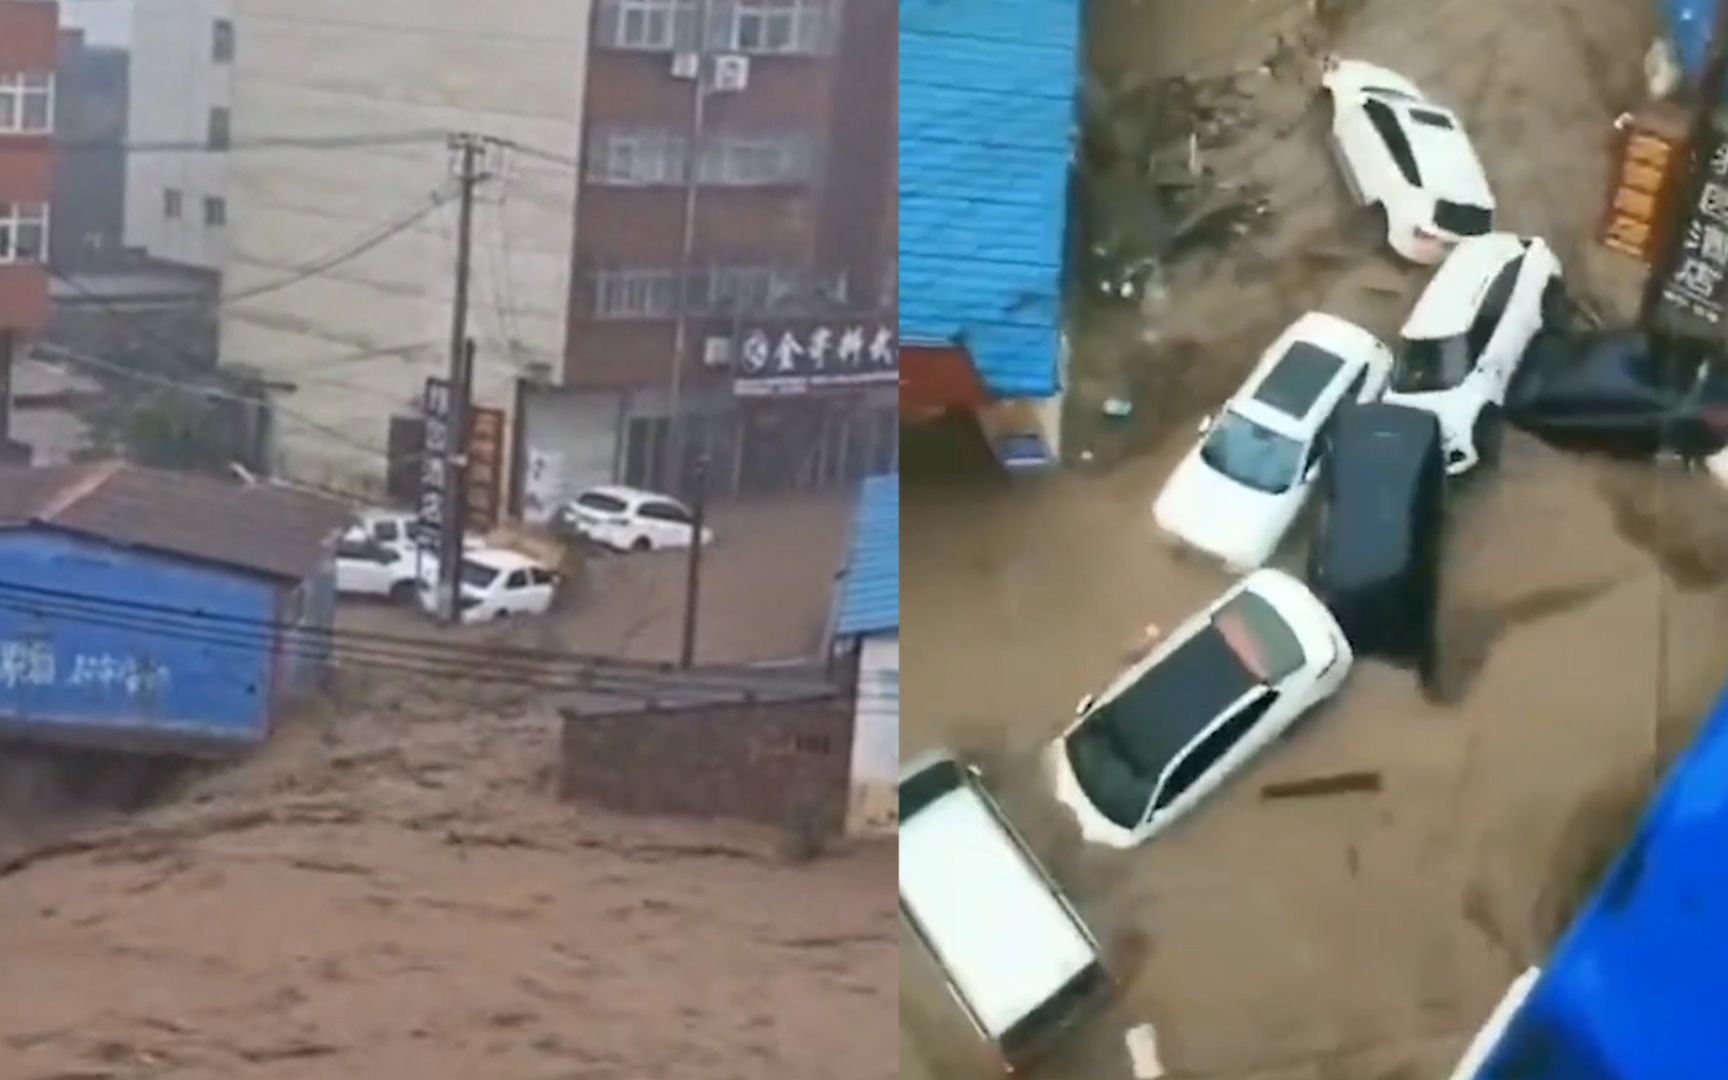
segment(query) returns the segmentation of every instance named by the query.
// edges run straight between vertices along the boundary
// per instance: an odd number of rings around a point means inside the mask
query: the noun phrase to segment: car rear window
[[[1293,344],[1276,363],[1254,394],[1255,400],[1297,419],[1305,418],[1344,365],[1343,359],[1311,343],[1299,341]]]
[[[1411,108],[1408,113],[1414,121],[1425,125],[1445,130],[1456,130],[1456,125],[1451,117],[1442,112],[1428,109]]]
[[[584,508],[605,513],[623,513],[629,506],[624,500],[608,494],[596,492],[587,492],[579,496],[576,500],[577,505]]]
[[[1492,229],[1492,210],[1484,207],[1441,199],[1437,201],[1434,214],[1434,223],[1440,228],[1459,237],[1484,235]]]

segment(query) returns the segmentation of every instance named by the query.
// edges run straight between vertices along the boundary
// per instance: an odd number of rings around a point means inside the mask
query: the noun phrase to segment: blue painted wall
[[[218,751],[252,745],[268,734],[274,637],[263,626],[276,618],[278,586],[267,578],[85,540],[49,529],[0,530],[0,731],[105,746]],[[195,610],[247,623],[171,618],[139,609],[77,604],[56,598],[39,601],[4,589],[5,583],[99,596],[122,602]]]

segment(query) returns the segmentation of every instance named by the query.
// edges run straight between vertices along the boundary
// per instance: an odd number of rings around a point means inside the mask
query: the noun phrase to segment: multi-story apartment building
[[[512,0],[499,4],[401,0],[385,5],[357,5],[348,0],[248,0],[235,8],[232,137],[243,148],[229,156],[227,212],[229,248],[221,331],[222,364],[258,368],[275,388],[278,464],[285,473],[321,483],[364,488],[384,480],[391,416],[413,412],[428,377],[446,372],[455,277],[457,212],[447,133],[461,131],[495,138],[474,213],[468,332],[476,340],[475,399],[481,405],[508,406],[519,375],[555,371],[564,345],[576,208],[574,194],[589,23],[589,0]]]
[[[568,336],[564,362],[565,384],[583,397],[527,432],[528,448],[564,471],[563,489],[604,478],[678,485],[696,453],[706,454],[724,486],[758,490],[839,483],[891,460],[895,435],[893,385],[842,395],[809,395],[797,400],[742,400],[733,393],[740,329],[766,323],[880,312],[887,255],[882,235],[894,189],[887,133],[894,127],[896,14],[891,0],[597,0],[587,75],[587,105]]]
[[[228,146],[232,137],[232,74],[237,55],[233,0],[172,0],[137,5],[131,35],[128,139],[136,147],[127,159],[125,243],[167,263],[221,273],[228,249]]]
[[[55,4],[44,0],[0,0],[0,450],[10,448],[10,376],[13,360],[46,322],[48,311],[48,278],[45,267],[51,227],[55,77],[58,48],[58,12]]]

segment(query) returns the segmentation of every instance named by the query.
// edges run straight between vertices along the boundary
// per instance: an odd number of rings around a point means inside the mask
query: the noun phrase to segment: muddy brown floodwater
[[[619,818],[553,802],[556,721],[549,709],[518,693],[454,685],[414,686],[392,679],[348,687],[337,705],[290,725],[262,756],[238,769],[194,781],[174,804],[120,823],[88,823],[65,838],[0,831],[0,1071],[5,1080],[186,1078],[498,1080],[725,1080],[761,1076],[886,1080],[893,1075],[895,943],[890,845],[850,849],[807,865],[789,865],[776,853],[777,836],[717,824]]]
[[[1251,237],[1170,268],[1167,300],[1140,310],[1087,311],[1075,328],[1068,452],[1094,451],[1093,466],[1033,480],[930,479],[930,457],[953,458],[933,442],[908,455],[903,512],[903,755],[940,743],[968,751],[1116,954],[1123,985],[1115,1003],[1041,1072],[1059,1080],[1118,1080],[1128,1075],[1125,1028],[1151,1021],[1171,1075],[1218,1080],[1417,1080],[1445,1075],[1512,977],[1542,955],[1631,826],[1661,766],[1683,748],[1728,669],[1728,493],[1703,476],[1562,456],[1514,434],[1499,470],[1458,485],[1446,541],[1443,700],[1425,698],[1408,673],[1361,662],[1338,698],[1167,834],[1134,853],[1084,847],[1031,764],[1083,695],[1116,671],[1148,622],[1170,627],[1229,584],[1217,567],[1174,557],[1154,535],[1149,505],[1200,416],[1231,391],[1259,350],[1301,311],[1318,307],[1393,336],[1424,275],[1382,255],[1372,225],[1346,205],[1322,140],[1326,116],[1314,108],[1315,61],[1329,48],[1396,67],[1464,114],[1498,195],[1502,227],[1544,234],[1562,254],[1571,288],[1609,316],[1629,310],[1637,271],[1592,249],[1610,120],[1633,100],[1650,12],[1613,0],[1507,4],[1486,0],[1218,3],[1213,0],[1099,0],[1091,7],[1091,66],[1104,81],[1229,76],[1246,88],[1248,115],[1233,143],[1205,155],[1220,177],[1264,186],[1273,218]],[[901,975],[901,1076],[921,1080],[989,1075],[924,957],[908,943]],[[1358,770],[1379,773],[1380,790],[1320,798],[1262,800],[1262,785]],[[1131,421],[1100,420],[1098,403],[1117,394],[1134,400]]]

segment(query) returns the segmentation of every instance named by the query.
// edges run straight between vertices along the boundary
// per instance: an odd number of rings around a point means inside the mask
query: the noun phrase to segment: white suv
[[[1546,325],[1563,322],[1565,301],[1559,259],[1545,241],[1502,232],[1463,240],[1450,253],[1422,293],[1401,331],[1386,401],[1431,411],[1441,423],[1448,474],[1462,474],[1482,462],[1493,465],[1502,433],[1502,412],[1508,388],[1535,334]]]
[[[555,522],[565,528],[604,546],[620,551],[647,551],[690,547],[695,533],[693,514],[683,503],[669,496],[621,485],[605,485],[588,489],[558,509],[554,517]],[[713,530],[704,527],[700,541],[705,545],[713,543]]]

